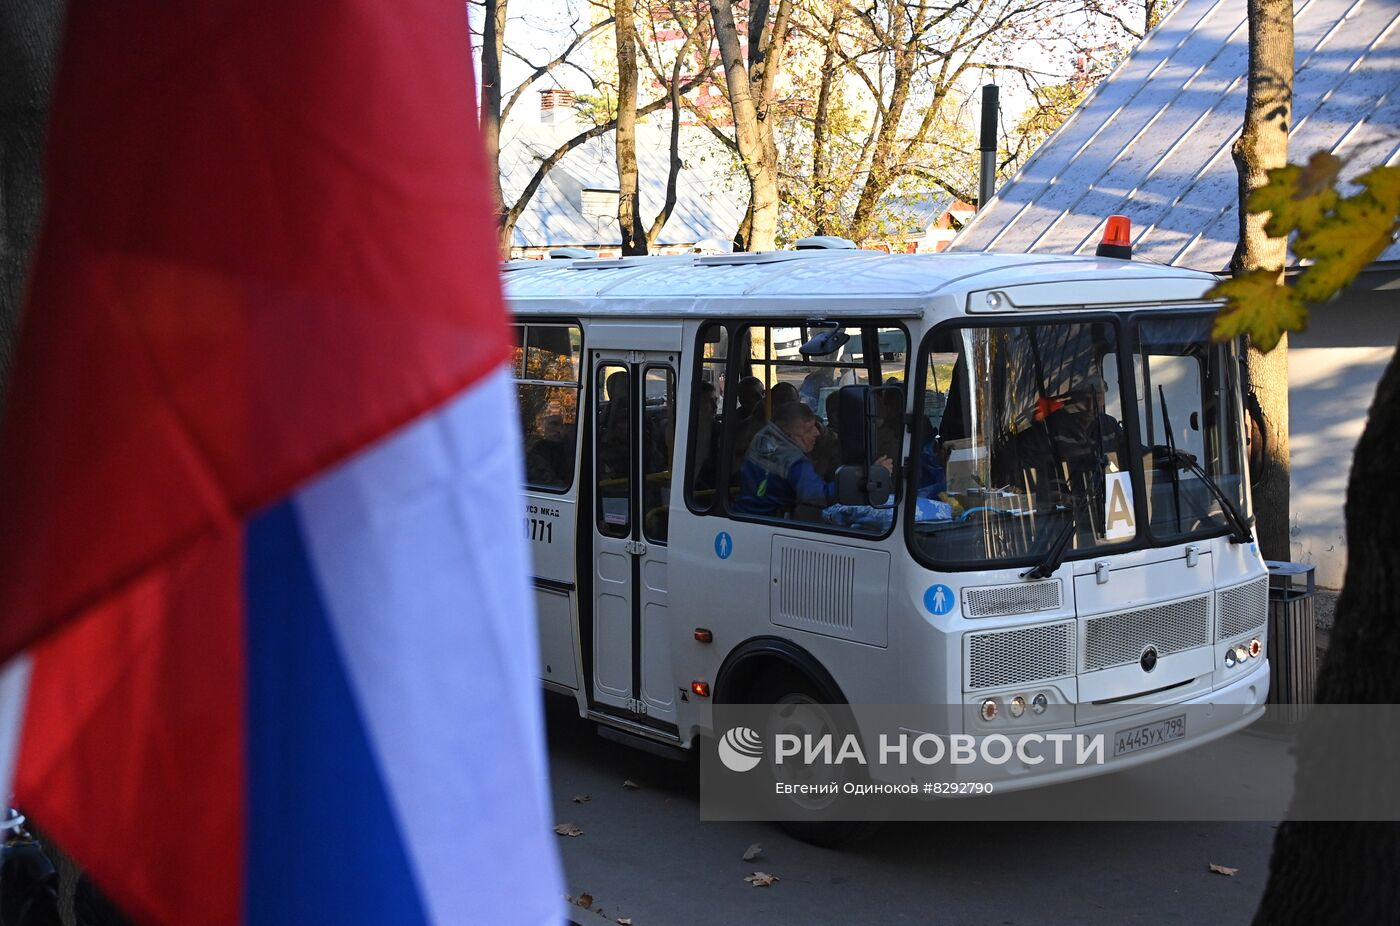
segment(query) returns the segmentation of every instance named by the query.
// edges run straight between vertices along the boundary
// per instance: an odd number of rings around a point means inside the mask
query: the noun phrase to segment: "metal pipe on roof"
[[[985,208],[995,194],[996,180],[996,163],[999,105],[999,87],[992,82],[983,87],[981,118],[980,155],[980,167],[978,189],[978,212]]]

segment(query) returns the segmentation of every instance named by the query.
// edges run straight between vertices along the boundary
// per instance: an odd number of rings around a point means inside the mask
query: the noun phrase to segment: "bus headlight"
[[[1044,713],[1048,706],[1048,700],[1044,693],[1039,693],[1032,698],[1031,707],[1034,714],[1039,715]]]
[[[1019,718],[1024,714],[1026,707],[1026,702],[1023,696],[1018,695],[1011,700],[1009,704],[1009,713],[1012,718]]]
[[[981,705],[981,716],[983,720],[989,722],[993,720],[997,717],[999,710],[998,702],[994,699],[989,698],[983,701]]]
[[[1226,668],[1233,668],[1236,664],[1235,651],[1233,647],[1227,647],[1224,656],[1224,664]]]

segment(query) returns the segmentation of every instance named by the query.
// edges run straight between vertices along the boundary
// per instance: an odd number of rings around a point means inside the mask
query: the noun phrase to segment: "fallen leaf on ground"
[[[571,799],[575,803],[581,804],[591,801],[591,797],[588,795],[576,795]]]
[[[755,887],[767,887],[780,880],[777,876],[760,871],[756,871],[751,875],[743,879]]]
[[[554,826],[554,831],[559,835],[571,837],[577,837],[583,835],[583,831],[573,823],[561,823]]]
[[[591,907],[593,903],[593,898],[591,894],[584,892],[579,895],[573,902],[577,905],[586,909]]]
[[[632,919],[629,917],[618,917],[615,922],[621,926],[632,926]]]
[[[743,861],[751,861],[758,857],[761,853],[762,849],[760,844],[755,843],[755,844],[750,845],[743,855]]]
[[[639,789],[640,785],[633,781],[629,779],[623,781],[623,788],[628,789]]]
[[[1209,863],[1209,869],[1211,872],[1226,876],[1233,876],[1238,873],[1239,869],[1224,866],[1213,863]]]

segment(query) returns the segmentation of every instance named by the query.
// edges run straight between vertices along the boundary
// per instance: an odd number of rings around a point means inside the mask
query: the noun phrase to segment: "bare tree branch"
[[[610,16],[595,24],[577,35],[562,52],[550,61],[540,65],[532,65],[534,71],[518,85],[503,106],[501,113],[501,121],[504,122],[515,105],[525,92],[534,82],[562,64],[566,63],[576,48],[601,30],[613,24],[614,18]],[[528,64],[524,57],[512,51],[513,55]]]

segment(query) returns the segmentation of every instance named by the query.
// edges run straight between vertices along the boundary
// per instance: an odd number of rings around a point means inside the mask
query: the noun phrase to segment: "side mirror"
[[[893,480],[891,475],[883,466],[863,465],[844,465],[836,470],[837,500],[844,505],[865,505],[879,507],[887,504],[893,493]]]
[[[842,465],[868,467],[874,460],[873,454],[876,444],[876,415],[875,396],[870,387],[863,385],[849,385],[841,388],[838,394],[839,423],[838,427]]]
[[[850,341],[850,334],[837,324],[813,320],[809,324],[824,328],[799,347],[799,352],[803,357],[826,356],[835,353]]]

